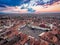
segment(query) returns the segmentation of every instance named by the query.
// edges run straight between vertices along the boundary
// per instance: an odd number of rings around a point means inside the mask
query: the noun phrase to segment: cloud
[[[28,12],[31,13],[35,12],[37,10],[31,9],[33,8],[28,8]]]
[[[43,6],[45,3],[47,3],[48,1],[52,1],[52,0],[46,0],[46,1],[45,0],[42,1],[42,0],[0,0],[0,12],[5,12],[6,13],[7,12],[7,13],[40,13],[40,12],[60,12],[59,8],[60,9],[60,6],[59,6],[60,4],[54,3],[52,5],[46,5],[46,7]],[[56,0],[55,1],[57,2]],[[40,2],[39,2],[40,1]],[[50,2],[49,2],[50,3]],[[51,2],[52,3],[52,2]],[[39,4],[39,5],[38,5]]]
[[[37,3],[37,4],[41,5],[48,4],[54,4],[52,3],[56,2],[60,0],[0,0],[0,5],[3,6],[1,5],[5,6],[3,5],[14,6],[18,6],[26,3],[33,4],[33,5]]]
[[[60,0],[39,0],[37,1],[38,5],[42,5],[46,4],[51,5],[56,2],[60,1]]]

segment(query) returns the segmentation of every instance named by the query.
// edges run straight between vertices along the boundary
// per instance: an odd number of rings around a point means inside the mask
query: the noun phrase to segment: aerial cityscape
[[[0,45],[60,45],[60,0],[0,0]]]

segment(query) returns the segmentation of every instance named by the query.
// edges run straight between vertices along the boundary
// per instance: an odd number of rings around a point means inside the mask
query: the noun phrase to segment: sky
[[[0,13],[36,13],[49,12],[60,12],[60,0],[0,0]]]

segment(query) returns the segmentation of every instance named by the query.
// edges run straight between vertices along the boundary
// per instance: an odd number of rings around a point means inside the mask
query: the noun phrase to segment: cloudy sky
[[[60,12],[60,0],[0,0],[0,13],[35,13],[48,12]]]

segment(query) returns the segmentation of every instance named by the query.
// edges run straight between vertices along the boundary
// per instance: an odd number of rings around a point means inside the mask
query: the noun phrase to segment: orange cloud
[[[49,8],[45,8],[38,6],[32,9],[36,10],[36,12],[60,12],[60,4],[58,5],[52,5],[47,7]]]

